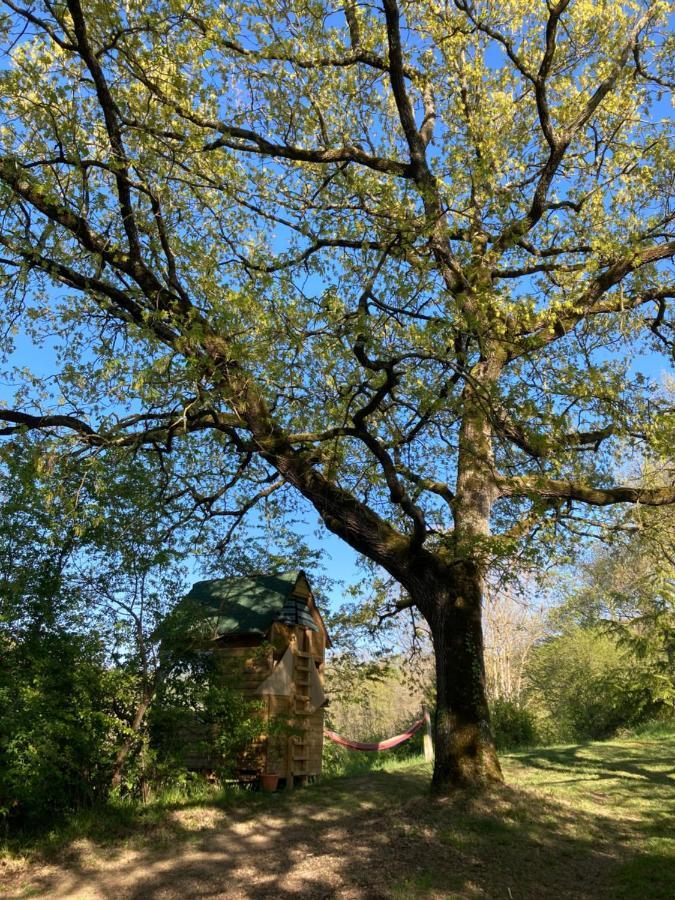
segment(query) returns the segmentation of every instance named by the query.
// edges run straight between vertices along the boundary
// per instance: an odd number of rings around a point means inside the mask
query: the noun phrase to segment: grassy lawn
[[[565,809],[566,813],[557,820],[557,829],[562,841],[577,845],[594,842],[596,834],[603,844],[615,844],[623,858],[611,873],[616,898],[675,898],[675,733],[657,738],[624,740],[540,749],[511,755],[504,761],[507,778],[515,786],[536,792],[545,802]]]
[[[429,768],[417,760],[397,762],[364,774],[331,779],[294,793],[162,799],[143,808],[119,806],[80,816],[37,843],[9,843],[0,866],[9,887],[1,896],[168,897],[175,896],[401,898],[501,898],[505,900],[587,898],[670,900],[675,894],[674,815],[675,733],[654,736],[530,750],[503,756],[507,784],[483,796],[461,793],[449,800],[431,801],[427,794]]]

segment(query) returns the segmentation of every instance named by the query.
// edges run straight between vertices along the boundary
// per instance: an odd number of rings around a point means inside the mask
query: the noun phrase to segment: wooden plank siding
[[[309,710],[309,685],[311,668],[316,668],[322,685],[326,648],[331,642],[305,576],[300,575],[291,595],[304,598],[317,630],[275,621],[265,635],[248,633],[226,634],[204,643],[204,648],[214,653],[218,676],[228,687],[241,692],[246,700],[262,701],[261,714],[265,722],[270,723],[270,734],[249,748],[236,762],[240,771],[275,774],[286,780],[286,787],[320,775],[322,762],[324,709]],[[294,656],[292,696],[260,695],[259,688],[290,646]],[[197,750],[200,742],[199,727],[185,732],[186,760],[189,767],[197,769],[215,769],[217,761],[203,757]],[[281,723],[281,730],[271,722]]]

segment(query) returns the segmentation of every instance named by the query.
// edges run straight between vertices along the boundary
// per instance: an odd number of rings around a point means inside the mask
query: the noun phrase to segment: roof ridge
[[[269,579],[277,578],[282,579],[288,577],[295,577],[296,579],[301,575],[306,576],[303,570],[288,570],[280,572],[273,572],[252,574],[230,575],[225,575],[212,578],[200,579],[193,584],[204,584],[225,581],[252,580]]]

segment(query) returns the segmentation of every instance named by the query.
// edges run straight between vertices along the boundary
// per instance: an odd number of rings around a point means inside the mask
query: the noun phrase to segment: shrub
[[[117,681],[116,673],[105,669],[100,646],[95,639],[57,633],[42,633],[14,643],[3,637],[0,671],[0,814],[5,822],[30,827],[43,826],[80,807],[92,804],[107,795],[117,741],[122,724],[113,712]]]
[[[255,744],[265,735],[283,733],[284,722],[266,722],[261,714],[263,705],[260,700],[250,700],[244,697],[241,691],[224,683],[211,656],[198,656],[191,658],[186,656],[184,663],[160,688],[148,716],[152,747],[155,753],[154,780],[165,784],[173,778],[183,777],[186,770],[186,760],[193,755],[209,760],[219,777],[229,778],[247,752],[255,753]]]
[[[513,749],[521,747],[533,746],[538,742],[538,738],[535,717],[532,711],[517,703],[508,699],[498,698],[491,703],[491,722],[496,745],[498,749]]]
[[[548,738],[554,740],[595,740],[609,738],[620,728],[631,727],[651,717],[659,706],[653,697],[639,661],[629,650],[618,645],[614,639],[601,629],[579,627],[570,630],[541,644],[532,654],[528,668],[528,702],[542,716],[542,729]]]

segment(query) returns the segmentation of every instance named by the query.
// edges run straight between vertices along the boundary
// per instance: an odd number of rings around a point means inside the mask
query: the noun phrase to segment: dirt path
[[[380,774],[298,791],[291,795],[274,795],[227,808],[197,806],[168,811],[159,826],[155,821],[144,834],[142,826],[111,846],[97,846],[83,839],[74,843],[60,862],[5,869],[6,898],[35,897],[125,900],[212,898],[340,898],[344,900],[378,900],[382,898],[502,898],[506,900],[597,900],[614,896],[613,874],[622,861],[622,834],[616,821],[585,817],[536,793],[502,787],[488,798],[463,797],[451,802],[431,804],[426,795],[427,773]]]
[[[82,840],[71,846],[67,856],[60,865],[46,865],[15,874],[15,884],[7,897],[43,896],[57,898],[114,898],[120,900],[135,898],[249,897],[258,898],[307,897],[373,898],[388,897],[391,872],[403,864],[401,843],[392,844],[389,827],[382,828],[374,811],[356,810],[349,816],[301,800],[294,806],[282,801],[282,811],[251,815],[245,810],[222,810],[215,808],[175,811],[169,815],[165,834],[151,834],[146,848],[103,848]],[[405,868],[415,863],[409,859]]]

